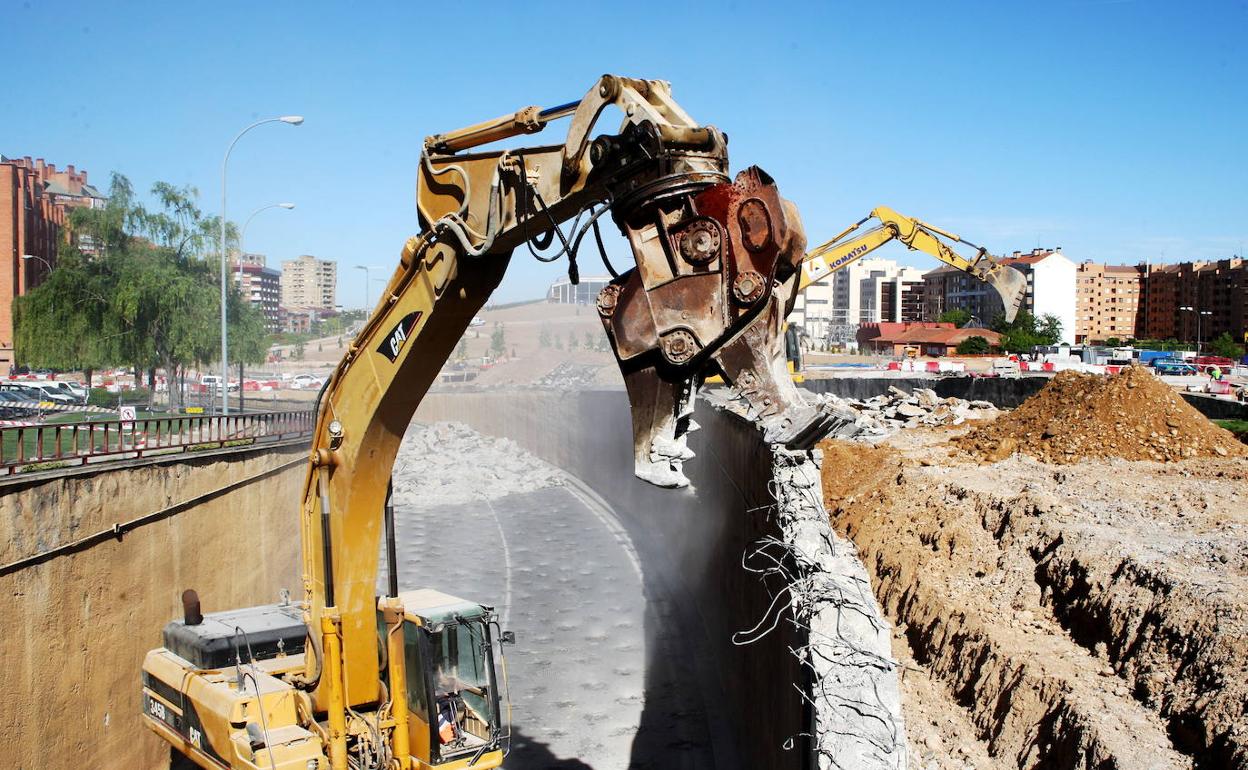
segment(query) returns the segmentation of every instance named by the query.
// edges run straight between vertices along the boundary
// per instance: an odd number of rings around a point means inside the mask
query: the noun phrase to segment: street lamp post
[[[368,266],[356,265],[355,268],[363,270],[365,274],[365,297],[364,311],[366,315],[370,312],[371,308],[369,300],[369,285],[370,281],[369,276],[370,275],[369,271],[373,269],[380,269],[380,266]]]
[[[1198,311],[1197,316],[1197,343],[1198,353],[1203,351],[1202,349],[1201,316],[1211,316],[1213,312],[1205,310],[1207,311]]]
[[[1181,306],[1178,308],[1180,312],[1194,312],[1195,308],[1192,306]],[[1198,353],[1199,351],[1199,342],[1198,344]]]
[[[243,271],[243,258],[246,253],[245,244],[245,235],[252,220],[261,212],[274,208],[281,208],[287,210],[295,209],[295,204],[287,202],[281,202],[261,207],[252,212],[245,222],[240,232],[239,243],[239,261],[237,275],[237,282],[241,292]],[[244,364],[240,355],[239,370],[240,391],[239,396],[239,412],[244,411]]]
[[[228,414],[228,354],[227,331],[227,290],[228,272],[226,244],[226,228],[227,174],[228,162],[232,149],[240,138],[254,128],[265,123],[280,122],[296,126],[301,125],[304,120],[302,116],[283,116],[256,121],[239,132],[230,143],[225,153],[222,166],[222,199],[220,237],[220,251],[221,267],[220,271],[221,289],[220,295],[221,309],[221,370],[222,414]]]
[[[20,256],[22,260],[29,260],[34,259],[38,260],[44,264],[51,273],[53,267],[47,259],[38,255],[24,254]]]

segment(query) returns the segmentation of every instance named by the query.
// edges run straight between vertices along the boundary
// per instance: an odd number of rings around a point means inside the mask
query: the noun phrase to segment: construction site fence
[[[0,477],[23,473],[77,467],[99,462],[187,453],[216,449],[280,443],[310,437],[315,423],[315,411],[293,410],[208,416],[189,415],[57,424],[53,423],[5,427],[0,428]]]

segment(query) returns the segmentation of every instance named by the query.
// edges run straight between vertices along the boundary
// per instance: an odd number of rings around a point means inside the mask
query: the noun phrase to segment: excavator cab
[[[398,597],[404,609],[401,632],[409,716],[408,725],[410,751],[420,767],[453,767],[494,768],[502,763],[509,728],[505,726],[500,705],[507,702],[500,692],[495,663],[495,642],[509,642],[513,637],[506,631],[495,641],[492,632],[495,617],[491,608],[431,589],[402,592]],[[379,633],[384,640],[390,631],[379,610]]]

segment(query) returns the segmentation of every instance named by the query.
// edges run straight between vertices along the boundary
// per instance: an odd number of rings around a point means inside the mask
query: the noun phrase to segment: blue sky
[[[262,205],[289,199],[298,209],[266,211],[250,226],[246,247],[276,262],[305,252],[340,261],[339,301],[349,307],[363,304],[363,274],[352,265],[393,266],[403,241],[415,232],[414,177],[422,137],[532,105],[549,106],[579,98],[602,72],[669,80],[678,101],[697,119],[728,132],[734,170],[761,164],[800,207],[811,244],[822,242],[881,203],[950,229],[998,253],[1059,244],[1070,258],[1126,263],[1225,257],[1242,251],[1248,239],[1248,55],[1248,3],[1077,2],[893,3],[533,3],[428,4],[304,3],[124,4],[0,0],[5,25],[6,115],[0,123],[0,153],[86,168],[101,185],[118,170],[144,191],[157,179],[197,187],[205,210],[219,211],[221,155],[235,132],[257,118],[294,113],[307,116],[304,126],[265,125],[242,139],[231,158],[229,216],[237,221]],[[561,270],[518,251],[496,300],[538,297]],[[926,268],[924,257],[889,246],[879,253]],[[617,265],[629,259],[621,240],[611,246]],[[539,140],[549,141],[566,129],[557,122]]]

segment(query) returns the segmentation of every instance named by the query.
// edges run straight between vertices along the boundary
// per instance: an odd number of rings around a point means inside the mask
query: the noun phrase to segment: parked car
[[[0,419],[14,419],[27,417],[36,410],[27,405],[31,401],[18,393],[10,390],[0,390]]]
[[[309,374],[300,374],[293,377],[289,380],[288,384],[291,389],[319,389],[325,382],[324,378]]]
[[[1151,364],[1158,375],[1190,375],[1199,374],[1198,368],[1191,364],[1174,360],[1166,360],[1162,361],[1155,361]]]

